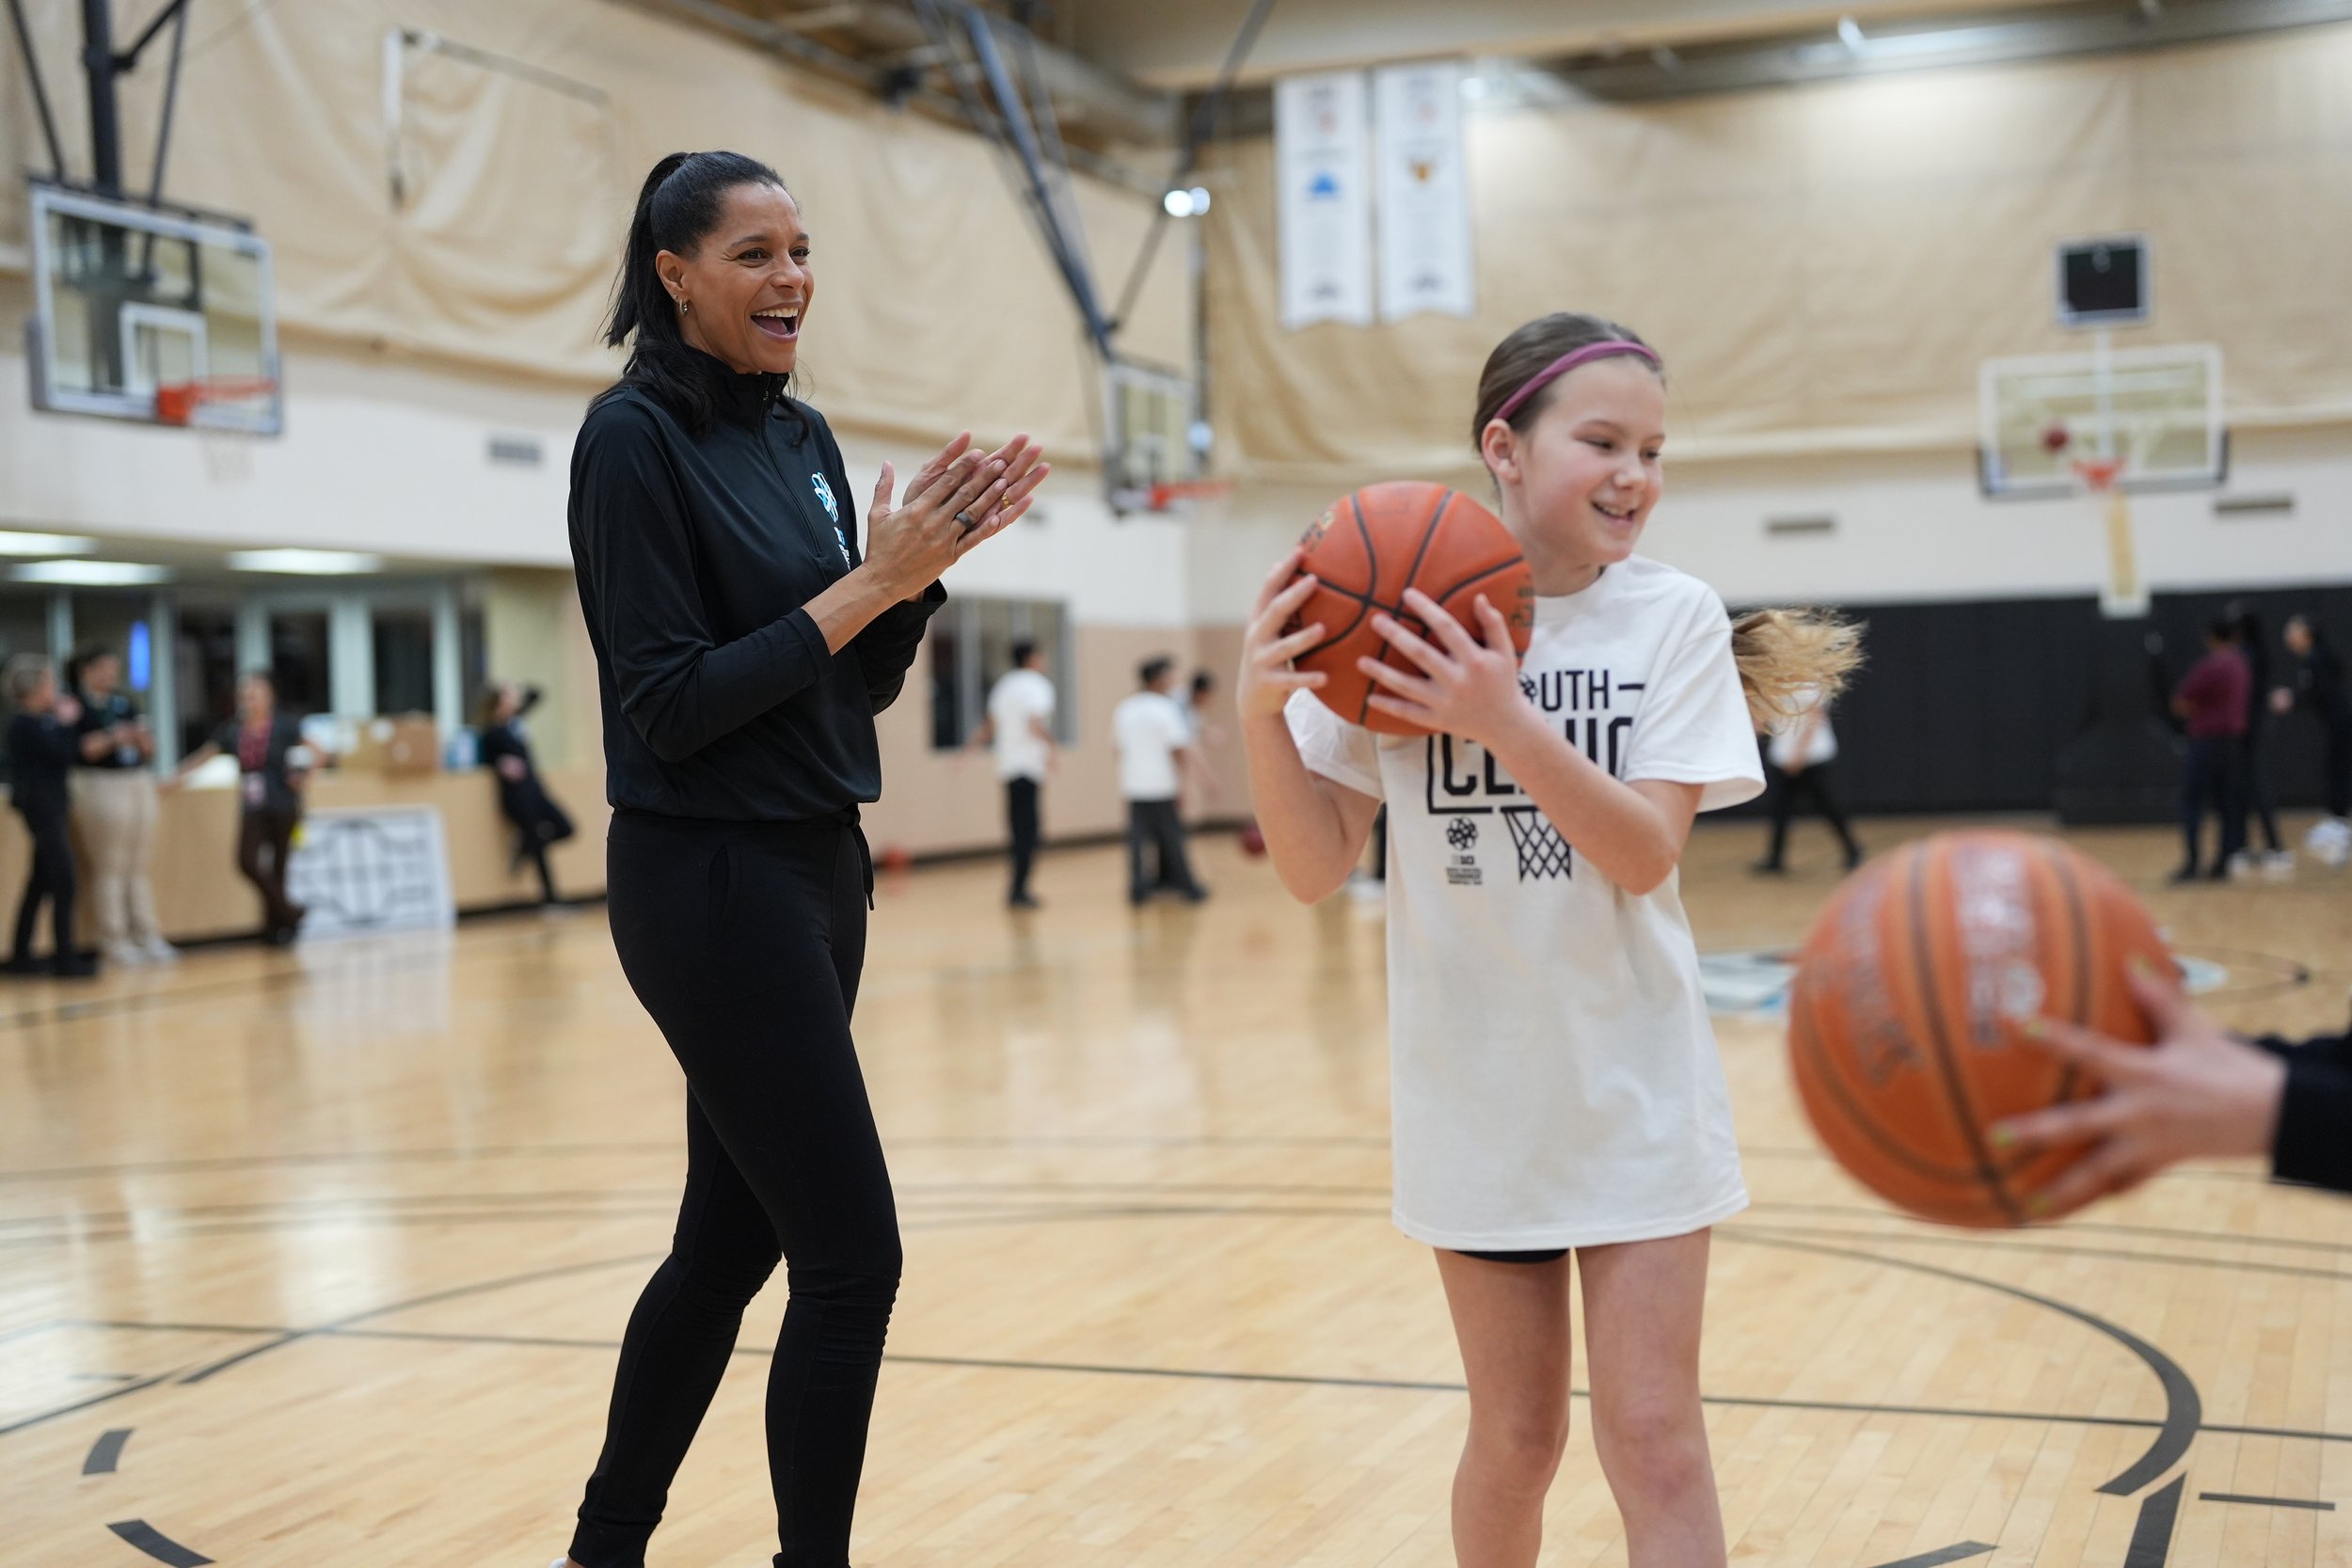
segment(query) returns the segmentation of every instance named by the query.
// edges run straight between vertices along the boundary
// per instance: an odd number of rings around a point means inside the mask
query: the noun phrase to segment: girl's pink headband
[[[1543,388],[1568,372],[1589,361],[1607,356],[1629,355],[1645,358],[1654,365],[1661,363],[1659,356],[1646,345],[1629,341],[1605,341],[1581,347],[1556,359],[1523,384],[1498,410],[1494,418],[1505,421]]]

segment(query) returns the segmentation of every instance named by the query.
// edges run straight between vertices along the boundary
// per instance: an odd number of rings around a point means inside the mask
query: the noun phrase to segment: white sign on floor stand
[[[428,806],[316,810],[306,815],[289,867],[288,895],[310,911],[301,931],[304,941],[405,931],[448,929],[454,926],[455,912],[441,813]]]

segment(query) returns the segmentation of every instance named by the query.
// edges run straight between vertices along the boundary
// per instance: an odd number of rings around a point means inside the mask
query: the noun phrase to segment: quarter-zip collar
[[[712,394],[714,414],[722,420],[740,426],[757,426],[776,405],[788,400],[787,376],[766,372],[738,373],[715,356],[688,345],[695,366]]]

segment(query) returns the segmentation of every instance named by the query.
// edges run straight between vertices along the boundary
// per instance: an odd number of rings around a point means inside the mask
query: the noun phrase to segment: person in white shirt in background
[[[1012,644],[1013,668],[996,681],[990,693],[985,716],[970,742],[976,747],[991,747],[999,779],[1005,784],[1011,872],[1008,906],[1018,910],[1041,907],[1029,890],[1029,880],[1041,837],[1041,793],[1057,760],[1052,727],[1057,701],[1053,683],[1043,673],[1044,656],[1034,641],[1023,640]]]
[[[1156,656],[1138,667],[1142,689],[1120,702],[1113,716],[1113,737],[1119,754],[1121,789],[1129,809],[1128,846],[1130,904],[1140,906],[1160,891],[1172,891],[1192,903],[1205,899],[1207,892],[1193,876],[1186,854],[1185,832],[1178,804],[1185,774],[1200,768],[1193,721],[1183,702],[1173,696],[1173,660]],[[1157,875],[1146,876],[1146,844],[1153,847]]]
[[[1817,688],[1796,694],[1794,711],[1772,726],[1766,752],[1772,777],[1772,828],[1768,855],[1752,868],[1759,874],[1772,875],[1784,873],[1787,837],[1800,793],[1805,796],[1830,825],[1843,847],[1845,868],[1851,871],[1864,859],[1864,851],[1851,831],[1849,821],[1830,790],[1830,769],[1838,753],[1837,740]]]

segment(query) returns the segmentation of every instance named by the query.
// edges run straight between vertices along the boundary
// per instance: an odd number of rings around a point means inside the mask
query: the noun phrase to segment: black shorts
[[[1473,1251],[1455,1249],[1457,1255],[1488,1261],[1511,1264],[1541,1264],[1556,1261],[1566,1256],[1569,1250],[1565,1247],[1527,1251]]]

